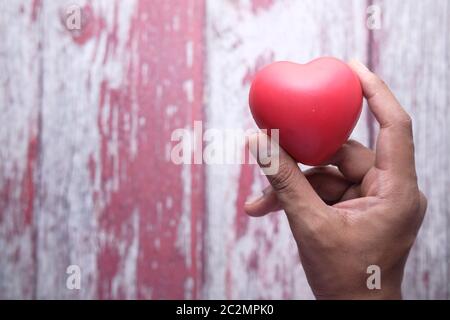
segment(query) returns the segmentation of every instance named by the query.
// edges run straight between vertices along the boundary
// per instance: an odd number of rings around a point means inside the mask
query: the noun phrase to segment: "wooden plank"
[[[33,222],[35,213],[33,207],[34,196],[36,192],[35,185],[38,139],[38,113],[40,106],[40,79],[41,57],[40,44],[41,26],[38,20],[39,12],[38,1],[11,1],[1,0],[0,6],[0,122],[0,265],[0,299],[33,298],[35,291],[35,247]]]
[[[203,215],[203,176],[201,167],[176,166],[166,157],[172,131],[177,128],[191,127],[194,120],[201,120],[202,90],[202,39],[203,3],[196,1],[163,2],[94,0],[74,2],[82,8],[83,26],[80,31],[68,31],[65,25],[65,4],[53,1],[43,1],[43,21],[46,21],[44,47],[44,75],[39,190],[36,208],[38,259],[37,298],[100,298],[104,299],[153,298],[196,298],[201,288],[201,238]],[[65,287],[67,265],[79,265],[82,272],[81,290],[70,291]]]
[[[208,127],[218,129],[235,128],[246,129],[254,126],[247,104],[249,86],[254,73],[264,65],[274,60],[289,60],[304,63],[319,56],[330,55],[344,59],[357,58],[366,63],[367,33],[365,26],[365,2],[361,1],[264,1],[209,1],[207,7],[207,42],[208,46],[207,89],[207,113]],[[251,220],[243,213],[243,205],[247,197],[262,190],[265,180],[255,166],[225,165],[209,165],[207,169],[207,244],[205,297],[210,298],[313,298],[299,262],[297,250],[284,215],[277,215]],[[364,114],[353,136],[364,143],[368,143],[367,123]],[[225,152],[233,152],[229,147]]]
[[[447,110],[450,103],[449,85],[450,81],[448,73],[450,69],[450,61],[449,57],[450,39],[447,32],[450,28],[450,3],[445,0],[432,0],[410,1],[391,0],[374,2],[382,9],[382,29],[374,31],[374,69],[388,83],[403,105],[413,117],[416,151],[415,151],[419,183],[428,198],[428,212],[417,241],[408,260],[403,289],[405,298],[426,299],[444,299],[449,298],[450,271],[448,258],[450,253],[449,235],[450,227],[450,202],[447,194],[450,187],[450,176],[444,172],[450,163],[450,137],[448,131],[450,117]]]
[[[42,1],[42,20],[45,24],[43,47],[43,83],[41,136],[39,174],[36,205],[37,253],[37,298],[42,299],[88,299],[97,297],[97,282],[103,270],[98,266],[97,255],[101,253],[100,243],[102,234],[98,217],[103,207],[99,203],[106,197],[97,195],[101,187],[101,182],[96,176],[95,170],[102,140],[100,122],[101,117],[100,98],[102,83],[115,76],[117,88],[121,86],[126,76],[126,44],[128,36],[129,21],[135,7],[130,1],[130,5],[119,8],[115,3],[102,1],[77,1],[72,4],[78,7],[83,20],[82,29],[70,31],[67,27],[66,3],[53,1]],[[81,290],[69,290],[66,286],[67,275],[66,270],[69,265],[78,265],[81,270]],[[128,258],[128,243],[117,236],[117,245],[121,244],[124,259]],[[113,51],[109,37],[117,40],[116,56],[109,57]],[[114,13],[117,9],[121,10],[120,16]],[[104,179],[117,178],[112,174]]]
[[[202,108],[203,104],[203,44],[204,2],[196,0],[160,1],[147,1],[141,0],[139,4],[132,28],[132,38],[138,45],[136,58],[130,75],[132,83],[129,90],[135,90],[135,96],[140,115],[147,125],[139,132],[138,138],[139,152],[130,167],[130,179],[124,191],[131,196],[137,193],[136,200],[139,204],[141,231],[137,274],[138,288],[138,298],[168,299],[197,298],[201,295],[202,281],[202,259],[204,207],[204,184],[203,168],[198,165],[177,166],[169,160],[170,143],[172,131],[179,128],[193,128],[194,122],[203,120]]]

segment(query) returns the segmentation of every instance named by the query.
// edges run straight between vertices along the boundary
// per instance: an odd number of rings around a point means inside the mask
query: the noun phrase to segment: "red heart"
[[[361,112],[362,102],[362,90],[358,77],[347,64],[337,59],[325,57],[314,60],[304,65],[288,62],[276,62],[265,67],[256,74],[252,83],[249,96],[249,103],[252,114],[258,126],[262,129],[279,129],[280,144],[296,161],[309,165],[320,165],[329,159],[342,145],[347,140],[356,124]]]

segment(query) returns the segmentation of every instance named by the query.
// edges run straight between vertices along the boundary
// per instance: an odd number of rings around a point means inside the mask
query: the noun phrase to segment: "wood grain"
[[[41,25],[37,18],[39,9],[36,5],[36,1],[18,1],[10,2],[0,1],[0,84],[0,206],[0,299],[33,298],[35,290],[36,246],[33,221],[35,213],[34,208],[34,203],[36,191],[35,184],[36,170],[38,155],[38,134],[39,112],[41,105],[40,71],[42,58],[40,52],[41,43],[40,39]]]
[[[450,61],[449,57],[450,39],[446,31],[450,26],[450,3],[446,1],[395,1],[374,2],[382,8],[382,28],[374,31],[374,69],[384,79],[413,118],[415,141],[415,154],[419,183],[428,198],[428,212],[418,238],[408,261],[404,282],[404,294],[405,298],[426,299],[449,299],[449,268],[450,244],[449,240],[450,224],[450,202],[447,194],[450,189],[450,176],[444,172],[450,164],[450,137],[448,127],[450,120],[448,111],[449,103],[450,79],[448,74],[450,69]]]
[[[1,121],[7,130],[1,130],[2,151],[1,184],[2,195],[1,272],[1,297],[110,299],[133,298],[197,298],[201,290],[203,203],[203,172],[200,166],[174,166],[169,158],[171,132],[175,129],[192,127],[194,120],[202,120],[202,66],[203,3],[196,1],[159,2],[147,1],[103,1],[74,1],[82,10],[82,29],[69,31],[66,24],[66,4],[54,1],[34,1],[36,8],[23,1],[11,6],[5,1],[1,2],[8,20],[1,20],[8,32],[3,37],[1,64],[8,67],[8,76],[2,83],[2,113],[8,116]],[[66,267],[77,264],[82,270],[82,290],[67,290],[66,285]],[[34,171],[36,122],[39,126],[37,166]]]
[[[254,126],[247,104],[249,86],[253,75],[258,69],[274,60],[288,60],[305,63],[319,56],[330,55],[344,59],[357,58],[365,62],[367,43],[367,33],[365,27],[365,3],[360,1],[348,1],[338,3],[334,1],[210,1],[207,7],[207,34],[208,56],[207,79],[207,110],[208,127],[220,129],[233,128],[247,129]],[[206,298],[253,298],[258,299],[313,298],[298,259],[297,250],[284,215],[280,214],[258,219],[249,219],[242,210],[246,198],[261,191],[266,181],[255,166],[227,165],[213,165],[207,167],[207,220],[206,293]],[[367,123],[364,114],[353,136],[364,143],[368,143]]]
[[[53,0],[0,0],[0,298],[45,299],[183,299],[190,298],[261,299],[308,299],[313,297],[298,259],[297,250],[283,213],[252,220],[242,212],[246,198],[258,194],[267,183],[255,165],[175,165],[170,161],[171,135],[175,129],[184,128],[192,132],[195,121],[203,121],[204,127],[222,130],[255,128],[247,106],[248,91],[254,72],[273,60],[290,60],[304,63],[319,56],[330,55],[346,60],[356,58],[368,64],[384,78],[413,117],[419,182],[428,198],[428,215],[407,265],[404,286],[405,298],[450,298],[450,201],[447,193],[450,188],[450,176],[444,172],[450,164],[449,114],[445,111],[450,102],[450,41],[446,32],[450,27],[450,2],[445,0],[400,1],[266,0],[180,0],[164,1],[142,0],[76,0],[69,3],[82,9],[82,30],[67,30],[67,3]],[[364,112],[352,137],[367,145],[372,145],[378,128],[364,105]],[[379,5],[382,11],[381,30],[368,30],[366,9],[369,4]],[[70,264],[81,267],[81,290],[68,290],[66,269]],[[235,146],[227,145],[223,151],[232,155]]]

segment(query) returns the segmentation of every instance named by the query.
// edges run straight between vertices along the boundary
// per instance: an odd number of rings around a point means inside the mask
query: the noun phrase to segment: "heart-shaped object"
[[[335,58],[323,57],[312,61],[306,64],[298,64],[290,62],[276,62],[265,67],[256,74],[252,83],[249,96],[249,103],[252,114],[258,126],[262,129],[279,129],[280,146],[285,150],[297,161],[309,165],[320,165],[327,161],[348,139],[360,116],[362,105],[362,92],[361,85],[357,76],[347,64]]]

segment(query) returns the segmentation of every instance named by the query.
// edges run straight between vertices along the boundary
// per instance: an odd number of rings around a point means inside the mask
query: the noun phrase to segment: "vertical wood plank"
[[[119,190],[115,208],[111,208],[111,213],[117,211],[124,199],[122,195],[129,195],[130,205],[140,212],[139,252],[137,274],[138,287],[137,298],[167,299],[197,298],[201,295],[202,279],[202,258],[204,207],[203,168],[198,165],[177,166],[170,161],[171,135],[174,129],[184,128],[192,130],[195,121],[202,121],[203,89],[203,43],[204,5],[203,1],[191,0],[181,1],[139,1],[136,15],[133,21],[131,38],[136,46],[136,56],[132,58],[129,89],[134,101],[130,105],[131,110],[135,109],[144,125],[137,135],[138,152],[135,157],[131,154],[121,160],[129,164],[128,179]]]
[[[38,115],[41,97],[40,83],[41,53],[40,47],[41,25],[39,19],[39,1],[12,1],[0,0],[0,149],[0,299],[6,299],[33,298],[35,293],[35,244],[33,222],[35,213],[33,209],[34,196],[36,192],[35,183],[38,141]]]
[[[255,1],[209,1],[207,7],[207,51],[208,55],[207,78],[207,113],[208,127],[218,129],[235,128],[246,129],[254,126],[247,104],[249,86],[253,75],[259,68],[275,60],[289,60],[304,63],[319,56],[330,55],[344,59],[357,58],[365,62],[367,43],[367,31],[365,27],[365,15],[366,3],[362,1]],[[312,294],[299,263],[297,250],[284,215],[273,215],[255,220],[245,216],[243,206],[247,197],[262,190],[265,180],[255,166],[225,165],[209,165],[207,169],[207,210],[208,214],[207,231],[206,281],[205,294],[207,298],[311,298]],[[364,143],[368,143],[367,124],[364,114],[353,136]]]
[[[68,31],[65,26],[64,3],[52,1],[43,1],[43,18],[46,23],[44,46],[42,133],[38,202],[36,206],[38,238],[38,298],[91,298],[114,299],[145,298],[198,298],[201,282],[201,238],[203,215],[203,174],[200,166],[174,166],[169,157],[171,132],[177,128],[192,127],[193,121],[202,119],[202,47],[203,3],[198,1],[159,2],[142,0],[136,1],[75,1],[82,8],[83,26],[80,31]],[[67,276],[65,272],[68,265],[79,265],[82,272],[82,285],[79,291],[68,291],[65,284]]]
[[[382,29],[374,31],[374,69],[384,79],[413,118],[416,151],[415,152],[419,183],[428,198],[428,212],[418,238],[408,261],[403,288],[405,298],[426,299],[449,299],[449,260],[450,202],[447,194],[450,189],[450,176],[444,172],[450,165],[450,138],[448,128],[450,117],[447,110],[450,103],[450,80],[449,76],[450,64],[449,54],[450,40],[447,32],[450,28],[450,4],[447,0],[430,1],[432,0],[410,1],[391,0],[373,2],[382,8]]]
[[[43,85],[39,173],[36,199],[37,261],[37,298],[44,299],[90,299],[98,296],[97,281],[107,271],[101,269],[97,261],[104,235],[99,220],[100,213],[110,198],[100,192],[102,184],[119,179],[118,172],[108,172],[102,182],[96,175],[97,161],[102,143],[101,100],[102,83],[111,79],[115,80],[114,85],[119,89],[126,81],[127,63],[131,54],[127,46],[130,21],[136,5],[132,0],[120,7],[114,1],[77,1],[70,3],[81,9],[82,29],[70,31],[67,27],[66,3],[54,1],[42,1],[42,21],[46,23],[43,35]],[[67,275],[66,270],[69,265],[78,265],[81,270],[81,290],[69,290],[66,286]],[[122,251],[122,259],[132,265],[134,256],[128,254],[130,244],[117,235],[116,244]],[[113,150],[120,142],[116,141],[109,142]],[[130,282],[130,291],[135,287]],[[111,157],[117,155],[110,151]],[[124,208],[125,214],[131,214]]]

